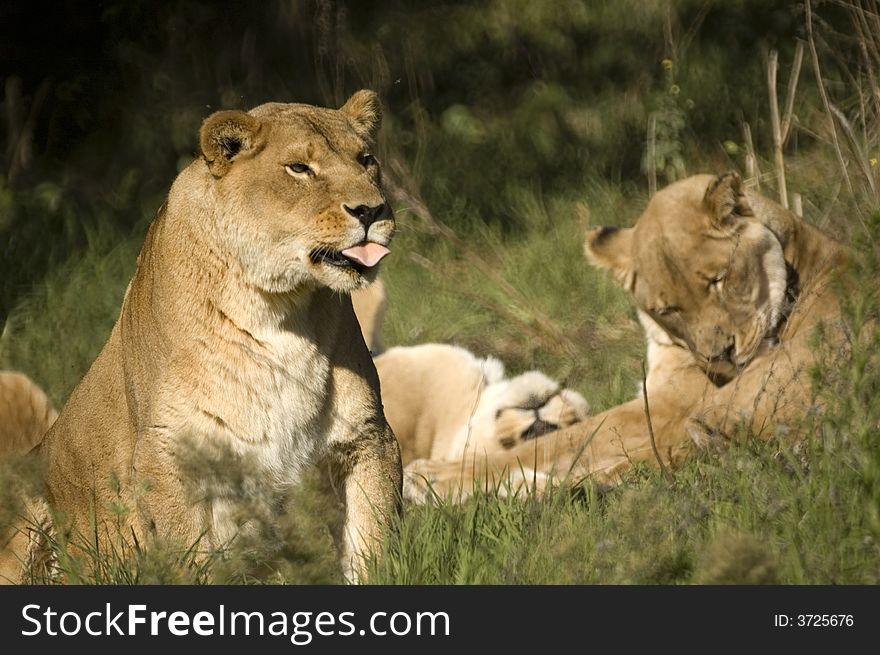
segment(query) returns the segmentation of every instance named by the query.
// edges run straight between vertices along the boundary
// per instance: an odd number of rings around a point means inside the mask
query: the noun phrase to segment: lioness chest
[[[333,429],[331,364],[329,356],[319,348],[311,331],[301,324],[286,328],[274,327],[233,335],[220,331],[209,340],[199,341],[174,367],[175,377],[188,380],[181,385],[171,384],[163,393],[167,411],[172,421],[158,421],[173,427],[177,434],[169,435],[172,439],[189,435],[213,448],[225,449],[231,456],[248,458],[248,466],[256,466],[264,484],[283,486],[296,481],[302,468],[315,460]]]

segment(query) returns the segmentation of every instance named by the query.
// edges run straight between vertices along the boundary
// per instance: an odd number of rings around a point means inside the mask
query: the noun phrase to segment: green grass
[[[480,494],[461,507],[447,504],[412,509],[405,518],[397,542],[377,568],[374,582],[396,584],[661,584],[700,583],[876,584],[880,579],[880,549],[877,526],[870,513],[877,499],[865,493],[860,475],[852,470],[841,476],[838,459],[826,452],[806,459],[776,445],[746,443],[721,454],[702,455],[676,471],[672,485],[653,468],[642,467],[628,475],[624,485],[601,495],[587,488],[581,495],[562,492],[545,499],[500,499],[493,494]]]
[[[55,269],[22,301],[12,309],[0,334],[0,367],[21,370],[30,376],[43,387],[58,407],[62,405],[97,355],[117,318],[128,281],[133,274],[142,239],[141,230],[134,237],[107,227],[90,234],[89,246],[83,254],[75,256]]]
[[[854,334],[863,334],[843,360],[829,361],[814,371],[817,392],[829,399],[827,413],[805,419],[799,446],[746,440],[720,452],[701,452],[675,472],[672,484],[651,467],[638,466],[619,488],[562,490],[545,498],[507,498],[484,492],[460,506],[441,501],[426,507],[409,506],[396,536],[389,540],[384,559],[374,564],[372,582],[394,584],[751,583],[880,583],[880,427],[880,341],[871,321],[879,314],[875,283],[848,297],[847,316]],[[481,354],[499,355],[513,372],[537,366],[585,394],[596,411],[633,397],[644,345],[628,299],[607,277],[589,267],[581,253],[585,211],[574,201],[524,193],[515,209],[531,227],[516,236],[485,227],[460,236],[464,244],[426,237],[413,216],[400,211],[401,233],[384,274],[391,298],[386,327],[386,345],[439,341],[459,343]],[[111,582],[340,582],[331,532],[340,510],[317,485],[308,483],[276,524],[261,532],[271,547],[250,540],[235,548],[194,559],[190,545],[162,545],[148,551],[121,538],[117,552],[96,553],[82,534],[79,553],[90,566],[65,558],[73,580]],[[60,404],[90,363],[112,325],[139,246],[140,236],[98,238],[85,256],[58,269],[12,312],[3,338],[2,364],[29,372]],[[639,193],[596,184],[583,196],[593,224],[628,222],[639,209]],[[874,280],[878,268],[869,242],[858,244],[857,279]],[[474,275],[477,256],[488,266]],[[56,545],[66,558],[69,544]]]
[[[875,238],[856,238],[850,282],[856,282],[856,291],[845,294],[844,317],[852,338],[847,352],[827,352],[817,334],[818,365],[812,370],[815,391],[824,403],[824,413],[806,417],[785,441],[760,442],[746,435],[722,450],[697,452],[667,480],[655,467],[637,465],[619,487],[601,492],[591,487],[559,491],[544,498],[504,498],[491,491],[479,493],[460,507],[440,499],[432,506],[411,508],[384,559],[375,568],[374,582],[396,584],[559,584],[582,583],[660,584],[700,583],[877,584],[880,580],[880,354],[878,265]],[[581,356],[595,365],[605,357],[611,362],[632,356],[619,344],[606,343],[604,349]],[[597,376],[589,379],[609,392],[613,380]],[[876,214],[868,227],[876,235],[880,214]],[[613,300],[603,311],[612,311],[617,306]]]
[[[498,228],[482,226],[456,235],[460,243],[426,238],[416,217],[404,210],[397,212],[401,229],[383,273],[390,301],[385,326],[385,345],[409,345],[434,341],[461,345],[482,356],[492,354],[503,361],[511,374],[537,367],[581,392],[597,411],[631,398],[640,374],[640,360],[644,355],[644,340],[629,299],[605,274],[588,266],[583,254],[583,237],[588,218],[591,225],[617,224],[635,218],[638,199],[634,191],[595,183],[589,186],[582,199],[546,198],[537,193],[524,191],[508,211],[529,228],[510,236]]]
[[[223,5],[179,2],[137,21],[116,2],[103,9],[102,73],[131,83],[84,100],[68,76],[53,94],[57,114],[83,123],[66,140],[35,139],[34,167],[15,180],[0,176],[0,365],[28,373],[60,408],[109,335],[141,244],[144,216],[156,210],[175,170],[197,152],[197,128],[208,107],[232,108],[269,99],[337,103],[357,84],[379,90],[387,111],[378,151],[395,186],[399,232],[383,273],[389,296],[385,346],[448,342],[502,359],[511,375],[535,367],[584,394],[595,413],[634,397],[640,377],[644,341],[628,295],[582,256],[583,232],[588,225],[631,225],[647,201],[646,127],[652,113],[657,121],[655,157],[660,187],[680,173],[745,169],[741,120],[751,123],[767,195],[775,194],[763,52],[779,48],[781,96],[804,17],[792,2],[755,0],[732,3],[589,3],[561,10],[553,3],[480,3],[429,3],[422,9],[395,2],[347,5],[349,25],[311,24],[283,3],[254,4],[250,16],[262,37],[255,46],[236,24],[218,41],[215,32],[193,29],[183,45],[180,26],[199,26],[225,15]],[[855,164],[880,156],[880,130],[862,56],[845,3],[823,3],[817,29],[827,92],[855,128],[833,145],[812,72],[805,63],[794,107],[796,127],[785,150],[789,192],[800,191],[807,219],[852,243],[858,257],[845,307],[853,348],[832,354],[810,374],[827,410],[806,418],[789,443],[743,440],[720,452],[699,452],[668,480],[652,467],[638,465],[617,488],[561,490],[544,498],[511,499],[484,492],[462,505],[410,506],[371,578],[378,583],[879,583],[880,575],[880,312],[877,196]],[[158,544],[147,550],[120,534],[116,551],[95,551],[89,533],[54,543],[71,582],[341,582],[332,535],[338,528],[340,506],[319,480],[308,478],[280,519],[229,549],[193,557],[195,544]],[[14,515],[16,491],[35,471],[3,464],[0,468],[0,528]],[[291,46],[318,63],[289,69]],[[837,146],[851,165],[852,193],[838,164]],[[428,229],[427,210],[450,231]],[[309,48],[333,42],[326,61]],[[242,511],[264,512],[245,497]]]

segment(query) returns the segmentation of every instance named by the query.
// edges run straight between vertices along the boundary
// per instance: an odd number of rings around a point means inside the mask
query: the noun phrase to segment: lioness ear
[[[363,138],[371,142],[375,140],[375,137],[381,123],[382,113],[377,94],[372,91],[362,89],[354,93],[340,109],[349,119],[356,132]]]
[[[732,171],[720,175],[711,182],[707,188],[704,198],[704,205],[708,210],[713,221],[718,227],[729,227],[740,217],[754,215],[745,195],[741,178],[738,173]]]
[[[253,116],[242,111],[220,111],[211,115],[204,121],[200,130],[200,145],[203,156],[212,174],[216,177],[221,177],[228,171],[235,157],[254,148],[256,143],[256,137],[261,127],[260,121]]]
[[[586,257],[593,265],[610,271],[621,285],[629,289],[632,283],[633,276],[632,259],[632,250],[633,228],[620,228],[612,226],[589,229],[586,234],[584,249]]]

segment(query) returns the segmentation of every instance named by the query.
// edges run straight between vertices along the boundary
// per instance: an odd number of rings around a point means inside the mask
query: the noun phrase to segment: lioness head
[[[788,273],[779,236],[773,230],[773,217],[764,213],[770,202],[760,197],[748,198],[737,173],[727,173],[720,176],[697,175],[671,185],[655,195],[632,229],[606,227],[589,230],[584,250],[593,263],[612,272],[617,280],[633,295],[649,338],[666,339],[691,351],[696,361],[716,383],[729,380],[765,347],[775,342],[776,330],[784,314]]]
[[[586,400],[575,391],[561,388],[558,383],[539,371],[529,371],[512,378],[505,378],[503,364],[491,357],[481,361],[485,385],[480,395],[479,401],[468,424],[465,428],[471,441],[487,447],[494,445],[506,449],[585,419],[589,410]]]
[[[589,408],[585,399],[575,391],[560,388],[559,384],[538,371],[531,371],[494,385],[490,385],[484,392],[482,400],[495,407],[494,434],[502,448],[509,449],[523,441],[527,441],[583,420],[587,417]]]
[[[215,247],[231,255],[240,265],[247,282],[264,291],[281,293],[305,286],[325,286],[344,293],[366,285],[376,276],[376,265],[386,254],[395,227],[392,213],[381,188],[380,166],[372,150],[381,117],[377,97],[372,91],[358,91],[338,110],[299,104],[266,103],[248,111],[220,111],[205,119],[200,132],[200,147],[212,181],[205,189],[208,207],[214,207],[215,234],[220,238]]]

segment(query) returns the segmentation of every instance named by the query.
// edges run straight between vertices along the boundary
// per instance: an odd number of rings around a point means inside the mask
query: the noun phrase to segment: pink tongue
[[[373,267],[385,256],[391,251],[387,248],[377,243],[371,242],[362,242],[362,243],[342,251],[342,255],[354,260],[367,267]]]

